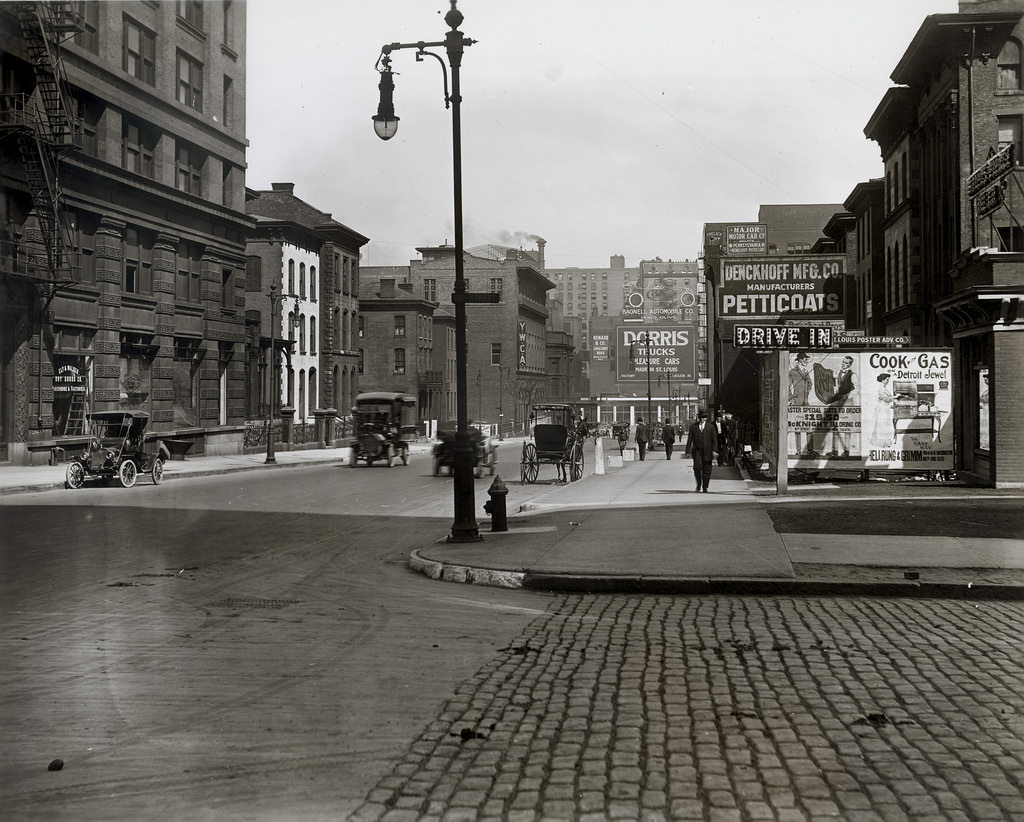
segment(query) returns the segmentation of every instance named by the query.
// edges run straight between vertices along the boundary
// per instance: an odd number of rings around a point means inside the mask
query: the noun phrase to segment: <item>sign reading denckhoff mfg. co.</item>
[[[845,257],[838,255],[808,255],[804,256],[771,256],[721,260],[718,289],[720,317],[740,318],[811,319],[822,320],[844,316],[843,289],[845,270]]]

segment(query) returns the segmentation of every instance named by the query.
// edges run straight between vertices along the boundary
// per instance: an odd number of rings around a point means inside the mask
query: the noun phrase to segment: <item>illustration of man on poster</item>
[[[830,434],[832,447],[825,457],[851,457],[850,437],[859,423],[858,382],[854,367],[854,356],[843,355],[836,372],[827,366],[834,363],[834,355],[825,355],[824,362],[814,363],[814,391],[824,404],[820,426],[816,431],[821,437],[822,448]],[[859,448],[855,446],[854,451],[859,454]],[[859,438],[853,442],[859,446]]]

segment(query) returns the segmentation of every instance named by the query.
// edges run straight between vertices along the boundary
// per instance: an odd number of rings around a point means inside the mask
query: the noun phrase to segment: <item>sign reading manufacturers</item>
[[[619,326],[616,331],[617,380],[623,382],[647,380],[648,370],[653,381],[660,375],[669,375],[673,382],[692,383],[696,380],[696,351],[697,329],[695,325],[674,325]]]
[[[750,257],[740,260],[725,259],[721,261],[718,293],[720,316],[730,318],[814,319],[819,320],[843,318],[843,290],[845,271],[845,257],[838,255],[795,255],[789,256]]]
[[[727,225],[725,231],[725,252],[729,255],[762,255],[767,253],[767,225],[758,223],[739,224]]]

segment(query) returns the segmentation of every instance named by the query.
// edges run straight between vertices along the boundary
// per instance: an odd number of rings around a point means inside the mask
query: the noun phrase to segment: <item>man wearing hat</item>
[[[808,354],[802,352],[795,355],[794,364],[789,373],[788,406],[804,406],[808,405],[810,395],[813,389],[813,379],[810,372]],[[805,453],[801,449],[801,434],[798,430],[794,435],[794,453],[799,456],[801,455],[814,456],[813,435],[808,431],[807,436],[807,449]]]
[[[713,469],[713,463],[719,447],[717,433],[715,425],[709,422],[706,410],[702,408],[698,412],[696,421],[690,425],[686,447],[686,451],[691,455],[693,462],[693,471],[696,483],[696,492],[707,492]]]

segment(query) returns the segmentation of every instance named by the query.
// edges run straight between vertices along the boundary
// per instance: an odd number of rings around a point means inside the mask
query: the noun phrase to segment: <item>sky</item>
[[[608,267],[611,255],[623,255],[631,268],[642,259],[697,259],[704,222],[756,221],[760,204],[843,203],[858,183],[884,175],[879,149],[862,131],[892,82],[890,76],[927,15],[957,13],[956,0],[640,0],[459,0],[463,35],[477,41],[465,50],[461,72],[464,247],[488,244],[534,249],[537,237],[545,238],[547,267]],[[405,265],[420,257],[415,248],[454,242],[451,110],[445,108],[441,63],[431,57],[415,60],[415,48],[392,53],[398,134],[385,143],[372,130],[379,97],[376,64],[383,44],[444,41],[449,0],[247,0],[247,187],[268,190],[273,182],[294,182],[296,195],[371,240],[363,248],[362,265]]]

